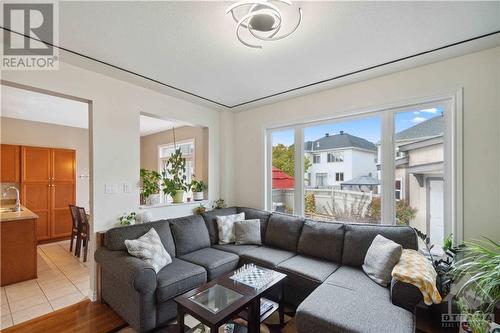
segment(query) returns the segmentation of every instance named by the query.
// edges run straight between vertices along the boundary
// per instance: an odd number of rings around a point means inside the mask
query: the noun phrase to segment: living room
[[[203,327],[268,332],[373,332],[383,327],[400,332],[459,331],[460,321],[445,322],[441,315],[466,313],[478,308],[455,306],[461,295],[451,293],[460,278],[443,288],[441,281],[447,277],[433,259],[424,262],[437,277],[430,279],[442,300],[427,301],[417,286],[396,279],[399,256],[389,269],[389,281],[377,282],[369,268],[369,252],[383,253],[373,242],[380,237],[398,251],[418,250],[422,258],[450,259],[450,272],[459,272],[461,255],[475,247],[458,248],[466,241],[494,248],[492,262],[498,264],[500,231],[500,2],[325,2],[271,1],[231,2],[61,2],[29,9],[50,18],[54,34],[23,32],[15,12],[27,9],[14,2],[2,5],[4,12],[3,32],[2,113],[5,87],[31,90],[89,104],[89,239],[90,300],[14,325],[3,297],[8,286],[2,286],[2,332],[41,331],[178,331]],[[170,256],[171,264],[133,271],[144,263],[125,244],[155,229],[162,245],[152,260]],[[228,288],[228,273],[237,277],[255,268],[252,264],[277,273],[267,287],[252,288],[253,293],[238,285]],[[259,238],[243,245],[225,244],[223,224],[227,215],[236,216],[230,227],[232,244],[242,220],[257,220],[260,233],[239,235]],[[330,285],[350,290],[349,280],[359,282],[385,311],[353,302],[334,307],[327,306],[351,298]],[[498,324],[498,270],[480,304],[492,331]],[[191,299],[206,290],[224,298],[236,297],[220,311],[207,310]],[[251,319],[258,299],[269,299],[276,307],[261,323]],[[191,282],[176,291],[160,291],[161,287],[181,277],[181,271],[189,275]],[[38,58],[37,68],[22,67],[29,58]],[[233,289],[237,295],[216,288],[212,285]],[[65,318],[73,318],[74,327],[64,325]],[[444,313],[443,304],[451,304],[453,309]],[[342,310],[359,306],[360,313]],[[36,51],[40,48],[50,49],[50,54]],[[282,287],[284,297],[273,291]]]

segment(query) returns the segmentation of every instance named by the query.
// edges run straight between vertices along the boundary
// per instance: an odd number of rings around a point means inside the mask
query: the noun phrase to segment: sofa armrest
[[[420,301],[423,301],[423,297],[421,291],[415,286],[411,284],[399,281],[397,281],[393,278],[392,278],[390,290],[391,296],[391,300],[394,305],[401,307],[411,312],[414,312],[417,305]]]
[[[97,249],[94,256],[96,262],[100,264],[103,270],[105,270],[114,277],[117,281],[133,288],[140,293],[151,293],[155,291],[157,286],[156,273],[153,267],[147,264],[141,259],[131,256],[125,251],[113,251],[109,250],[102,246],[101,248]]]

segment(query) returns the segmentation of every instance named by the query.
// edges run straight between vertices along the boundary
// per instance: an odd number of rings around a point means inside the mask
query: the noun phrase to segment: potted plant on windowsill
[[[164,194],[171,196],[173,203],[182,203],[184,198],[184,192],[188,190],[188,185],[186,181],[186,159],[182,157],[182,153],[180,148],[177,148],[171,156],[167,162],[166,166],[162,172],[162,186]]]
[[[193,195],[193,200],[196,201],[200,201],[204,199],[204,192],[208,187],[206,183],[204,183],[201,179],[200,181],[193,179],[189,185],[189,187],[192,191]]]
[[[160,184],[161,176],[159,172],[152,170],[148,170],[141,167],[140,173],[141,185],[142,183],[141,190],[141,194],[145,204],[148,205],[154,205],[160,203]]]

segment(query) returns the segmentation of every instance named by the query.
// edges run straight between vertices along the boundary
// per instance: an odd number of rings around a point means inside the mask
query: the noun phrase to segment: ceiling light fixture
[[[241,29],[247,29],[251,37],[263,41],[273,41],[282,39],[289,36],[297,30],[302,20],[302,11],[300,7],[298,10],[299,18],[292,30],[287,33],[280,35],[278,33],[282,27],[283,19],[282,13],[276,4],[285,4],[292,7],[291,1],[287,0],[244,0],[235,3],[226,9],[226,15],[230,13],[237,24],[236,29],[236,36],[241,43],[248,47],[257,48],[262,48],[262,46],[245,41],[240,34]],[[244,6],[249,7],[245,14],[241,13],[239,19],[235,11],[236,9]]]

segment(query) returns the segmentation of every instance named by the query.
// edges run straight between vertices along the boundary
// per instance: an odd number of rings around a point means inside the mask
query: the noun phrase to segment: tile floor
[[[38,278],[2,287],[0,291],[1,295],[1,321],[0,330],[54,311],[83,300],[89,295],[90,289],[89,273],[90,261],[84,262],[69,252],[69,241],[38,245]]]

